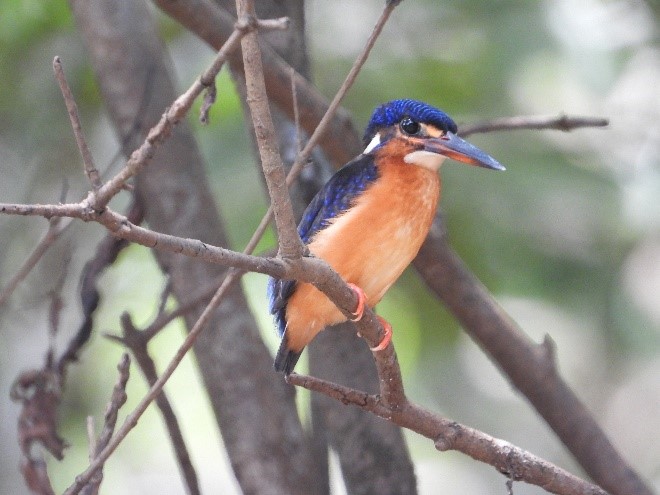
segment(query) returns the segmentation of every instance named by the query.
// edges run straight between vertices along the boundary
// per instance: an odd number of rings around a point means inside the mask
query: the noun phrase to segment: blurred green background
[[[362,129],[375,105],[393,98],[412,97],[440,106],[460,123],[512,115],[591,115],[611,118],[609,128],[572,131],[524,131],[472,136],[471,140],[507,166],[507,173],[495,174],[450,163],[444,166],[442,207],[453,246],[527,333],[538,342],[548,333],[557,342],[560,370],[629,461],[656,489],[660,488],[660,92],[659,4],[654,0],[437,1],[407,0],[398,7],[344,104]],[[119,169],[118,144],[107,119],[86,56],[65,1],[5,0],[0,5],[0,202],[57,202],[65,188],[69,201],[81,198],[87,188],[64,106],[51,71],[52,58],[59,54],[81,110],[85,131],[97,163],[108,174]],[[431,409],[513,443],[581,475],[580,470],[545,425],[427,291],[414,272],[409,270],[388,294],[379,309],[396,329],[394,338],[410,397]],[[19,407],[8,400],[10,384],[20,370],[41,366],[48,343],[48,307],[51,292],[65,274],[64,307],[57,343],[61,345],[81,321],[76,292],[80,270],[103,233],[99,226],[79,223],[70,228],[0,311],[0,493],[27,494],[18,471],[16,424]],[[60,492],[87,463],[84,417],[94,415],[99,429],[122,349],[101,337],[102,332],[119,333],[118,316],[127,309],[139,325],[154,317],[164,281],[147,249],[132,246],[103,277],[103,300],[97,316],[96,333],[77,366],[71,367],[62,412],[61,433],[71,445],[62,463],[49,459],[51,477]],[[192,114],[190,121],[205,156],[211,182],[235,249],[242,249],[267,206],[233,85],[224,72],[209,126],[203,128]],[[328,99],[335,93],[379,14],[383,1],[311,1],[307,3],[308,38],[315,82]],[[182,493],[182,489],[158,413],[150,410],[106,467],[106,490],[115,493]],[[188,359],[166,387],[185,430],[204,492],[237,492],[192,359]],[[503,493],[505,480],[492,469],[457,454],[436,452],[430,441],[409,435],[421,493]],[[0,286],[4,286],[48,227],[44,219],[1,216],[0,221]],[[208,47],[154,10],[170,51],[181,90],[188,86],[213,57]],[[263,275],[248,275],[243,283],[270,346],[277,345],[265,301]],[[154,352],[161,367],[172,355],[184,332],[175,324],[155,340]],[[133,373],[126,410],[146,391],[141,377]],[[540,489],[517,484],[516,494],[543,493]],[[261,248],[275,244],[271,233]]]

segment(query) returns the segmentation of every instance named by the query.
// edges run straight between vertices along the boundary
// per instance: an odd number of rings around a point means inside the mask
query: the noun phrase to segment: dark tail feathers
[[[302,353],[302,349],[300,352],[296,352],[289,349],[286,334],[283,337],[274,362],[274,369],[279,372],[284,372],[285,375],[289,375],[293,370]]]

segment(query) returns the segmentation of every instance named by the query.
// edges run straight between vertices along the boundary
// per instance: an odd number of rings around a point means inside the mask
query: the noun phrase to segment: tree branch
[[[195,353],[210,401],[238,482],[246,493],[257,493],[268,490],[301,495],[314,493],[303,429],[297,418],[289,387],[271,370],[269,353],[262,341],[241,289],[234,284],[218,307],[219,298],[209,309],[205,322],[216,331],[197,334]],[[163,108],[176,98],[168,69],[168,58],[151,17],[143,2],[125,2],[109,0],[74,1],[74,13],[90,53],[93,66],[112,121],[124,144],[124,152],[128,155],[141,138],[133,133],[133,125],[144,95],[148,93],[150,104],[138,118],[147,124],[158,119]],[[148,167],[137,176],[135,186],[136,198],[145,209],[145,219],[153,229],[222,246],[229,244],[205,175],[203,162],[187,126],[183,124],[157,154],[158,167]],[[174,256],[155,251],[155,257],[172,282],[172,292],[182,306],[188,303],[192,294],[216,280],[225,270],[182,256]],[[204,308],[197,305],[183,317],[189,332]],[[267,478],[254,476],[254,471],[271,473]],[[281,431],[291,432],[290,436],[282,438]]]
[[[463,453],[479,461],[492,465],[500,472],[516,481],[522,481],[539,486],[552,493],[563,495],[608,495],[605,491],[596,486],[586,482],[562,469],[503,440],[499,440],[479,431],[434,414],[407,401],[394,408],[388,406],[380,397],[312,377],[294,374],[288,376],[289,383],[327,395],[345,404],[352,404],[431,439],[439,451],[455,450]]]
[[[173,2],[166,0],[153,0],[158,7],[217,50],[224,43],[232,31],[235,20],[229,13],[209,0],[188,0],[184,2]],[[340,108],[337,115],[328,122],[328,132],[320,139],[320,144],[337,165],[342,165],[361,152],[361,141],[348,113]],[[293,120],[293,95],[290,88],[292,69],[272,48],[265,46],[261,48],[264,73],[269,99],[276,104],[289,118]],[[312,134],[327,111],[329,105],[323,95],[302,76],[295,71],[294,82],[301,109],[300,116],[300,124],[308,134]],[[243,61],[239,53],[235,53],[229,56],[232,67],[239,72],[244,72]],[[395,3],[389,4],[385,8],[389,10],[395,8]]]
[[[171,441],[174,452],[185,482],[188,495],[197,495],[201,493],[196,472],[189,454],[183,435],[173,408],[164,389],[155,399],[157,405],[160,410]],[[147,346],[150,337],[135,327],[128,313],[123,313],[121,319],[123,337],[111,337],[130,349],[147,381],[150,387],[154,385],[158,378],[155,364],[148,351]]]
[[[613,494],[651,495],[651,491],[618,453],[594,419],[567,384],[561,379],[547,346],[534,344],[511,319],[447,244],[446,235],[440,216],[436,216],[434,225],[413,264],[428,286],[447,306],[463,327],[533,405],[575,457],[588,474],[603,488]]]
[[[46,252],[55,242],[64,231],[71,225],[71,221],[62,222],[60,217],[50,219],[48,229],[42,238],[14,276],[0,292],[0,307],[5,303],[17,287],[27,276],[36,265]]]
[[[124,405],[127,399],[126,387],[130,374],[130,359],[128,354],[123,354],[121,359],[117,367],[119,374],[117,382],[114,387],[111,397],[106,409],[103,428],[96,442],[93,437],[89,440],[93,445],[90,461],[92,461],[107,444],[111,438],[117,422],[119,409]],[[80,492],[84,495],[96,495],[103,479],[102,464],[95,474],[83,488]]]
[[[492,132],[529,129],[536,130],[549,129],[560,130],[566,132],[579,128],[590,127],[605,127],[609,125],[609,119],[604,118],[572,116],[562,114],[558,116],[519,116],[494,119],[460,126],[460,134],[465,137],[472,134]]]
[[[59,85],[68,113],[73,131],[79,151],[83,160],[83,165],[85,173],[94,191],[98,190],[101,185],[101,179],[99,173],[94,164],[93,157],[85,139],[76,103],[63,71],[60,56],[55,56],[53,63],[53,67],[56,79]]]
[[[265,179],[269,191],[279,238],[279,253],[282,258],[289,260],[295,260],[301,258],[305,250],[297,231],[292,206],[289,198],[285,172],[277,145],[275,130],[270,112],[264,79],[260,48],[256,32],[252,31],[246,34],[241,41],[243,56],[247,94],[247,102],[249,106]],[[250,19],[256,19],[256,14],[253,3],[249,0],[236,0],[237,11],[240,21],[249,24]]]

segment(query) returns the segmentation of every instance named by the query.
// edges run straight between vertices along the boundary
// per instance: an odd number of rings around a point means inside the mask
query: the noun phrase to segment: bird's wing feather
[[[377,169],[373,162],[373,157],[369,155],[362,155],[342,167],[323,187],[308,206],[305,211],[298,227],[298,231],[303,241],[308,244],[316,233],[326,227],[331,220],[348,209],[357,195],[365,190],[367,186],[377,178]]]
[[[305,244],[309,244],[316,233],[326,227],[330,221],[348,209],[356,197],[371,183],[377,178],[378,172],[371,155],[361,155],[340,169],[324,186],[317,194],[305,210],[298,228],[298,233]],[[293,293],[296,285],[295,281],[270,278],[268,284],[268,294],[270,305],[270,312],[275,315],[278,332],[282,337],[286,326],[284,311],[288,300]]]

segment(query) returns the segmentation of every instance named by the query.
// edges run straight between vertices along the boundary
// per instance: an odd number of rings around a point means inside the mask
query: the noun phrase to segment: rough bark
[[[312,407],[314,439],[319,466],[324,465],[322,456],[328,442],[338,455],[343,476],[349,494],[411,494],[416,493],[416,482],[413,466],[400,428],[362,410],[345,406],[320,394],[312,394]],[[370,351],[356,335],[355,326],[345,323],[323,333],[323,338],[317,338],[309,347],[310,369],[313,375],[368,391],[378,391],[378,379]],[[262,40],[272,45],[273,49],[300,74],[310,79],[308,55],[306,51],[303,1],[290,0],[285,2],[262,1],[256,2],[257,14],[260,18],[291,17],[291,28],[285,32],[268,32],[261,35]],[[292,189],[293,204],[299,215],[331,174],[333,169],[320,150],[314,156],[313,164]],[[286,165],[290,167],[295,161],[297,133],[294,123],[273,103],[271,109],[277,128],[281,154]],[[243,83],[241,68],[232,63],[234,77],[241,92]],[[232,0],[220,0],[216,2],[235,14]]]
[[[291,391],[272,370],[268,351],[262,342],[239,285],[235,285],[218,309],[208,329],[200,337],[195,346],[195,353],[235,473],[244,493],[303,494],[316,493],[305,436],[297,417]],[[176,96],[169,69],[170,64],[145,3],[135,0],[106,0],[84,1],[72,0],[72,5],[77,22],[87,46],[108,112],[127,153],[144,138],[144,134]],[[228,245],[223,227],[207,183],[203,162],[189,129],[185,124],[179,126],[171,140],[158,151],[151,164],[136,180],[136,196],[144,207],[146,220],[153,229],[178,236],[196,238],[217,245]],[[211,266],[186,257],[157,252],[157,259],[164,272],[171,277],[173,292],[180,302],[217,278],[225,269],[218,266]],[[194,322],[202,308],[196,308],[185,317],[189,328]]]

